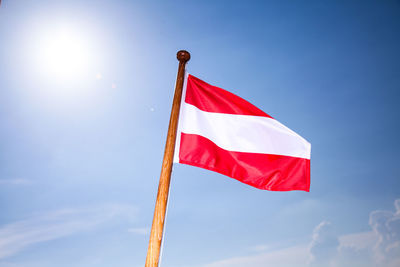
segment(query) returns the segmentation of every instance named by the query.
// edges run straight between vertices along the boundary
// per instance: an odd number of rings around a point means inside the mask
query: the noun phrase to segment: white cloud
[[[250,267],[248,266],[255,267],[276,266],[283,267],[306,267],[308,259],[308,250],[307,246],[297,246],[293,247],[277,250],[250,256],[242,257],[237,257],[219,261],[212,263],[204,265],[204,267],[244,267],[242,266]]]
[[[268,245],[255,245],[257,246],[250,247],[249,250],[257,252],[265,252],[271,249],[273,249],[273,247]]]
[[[332,261],[337,255],[337,249],[339,245],[339,241],[337,237],[338,236],[334,234],[331,222],[323,221],[315,228],[313,233],[312,240],[310,247],[311,260],[310,263],[311,266],[332,266]]]
[[[372,247],[376,244],[377,240],[377,237],[374,232],[370,231],[366,232],[364,232],[351,234],[340,236],[338,238],[341,246],[353,247],[357,249],[364,249]]]
[[[336,238],[328,222],[323,222],[318,225],[314,231],[314,235],[311,244],[303,244],[296,246],[289,247],[281,249],[277,249],[264,245],[251,247],[251,250],[256,250],[256,248],[268,250],[267,252],[259,253],[255,255],[231,258],[214,262],[209,264],[204,265],[201,267],[263,267],[267,266],[278,267],[307,267],[313,264],[319,267],[329,266],[336,267],[370,267],[368,252],[365,248],[366,246],[371,247],[376,243],[377,239],[373,231],[340,236]],[[332,254],[329,262],[324,262],[323,260],[310,262],[311,252],[310,254],[310,247],[314,247],[321,246],[324,255],[328,252]],[[324,242],[331,239],[339,241],[337,242]],[[322,243],[317,245],[317,241],[323,241]],[[314,254],[320,250],[313,250]],[[317,255],[318,259],[322,255]]]
[[[304,244],[281,249],[274,249],[266,245],[256,246],[250,248],[254,251],[265,251],[251,256],[236,257],[217,261],[201,266],[204,267],[263,267],[267,266],[280,267],[303,267],[307,266],[330,267],[400,267],[400,198],[394,202],[395,212],[387,211],[371,211],[369,221],[372,231],[351,234],[339,236],[335,232],[331,223],[324,221],[315,227],[310,244]]]
[[[374,247],[374,251],[375,261],[379,264],[383,266],[398,266],[397,264],[400,260],[400,199],[397,199],[394,204],[396,210],[395,212],[380,210],[375,211],[371,212],[370,217],[369,223],[374,232],[378,238],[378,240]]]
[[[123,216],[129,219],[136,215],[136,210],[133,206],[119,205],[105,205],[107,206],[75,209],[64,209],[32,217],[28,219],[4,225],[0,227],[0,259],[13,255],[28,247],[37,243],[53,240],[71,235],[79,232],[91,230],[97,226],[119,216]]]
[[[400,199],[396,199],[394,204],[395,206],[397,216],[398,215],[400,215]]]
[[[318,257],[326,262],[315,264],[315,266],[332,266],[336,267],[359,266],[367,267],[371,266],[388,267],[398,267],[400,262],[400,214],[399,205],[400,201],[399,199],[394,202],[396,212],[382,210],[378,210],[370,212],[369,224],[373,230],[369,232],[348,235],[336,238],[341,242],[335,246],[334,241],[336,237],[333,233],[329,234],[325,240],[321,242],[322,247],[320,251],[316,250],[311,250],[311,254],[314,258]],[[319,233],[324,222],[314,229]],[[315,240],[314,235],[311,247],[313,247]]]

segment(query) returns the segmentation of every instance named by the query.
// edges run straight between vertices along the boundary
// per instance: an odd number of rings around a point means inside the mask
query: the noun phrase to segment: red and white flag
[[[184,85],[178,125],[174,162],[186,164],[203,168],[223,174],[260,189],[276,191],[302,190],[309,191],[310,183],[310,161],[311,145],[303,138],[264,112],[245,100],[227,91],[209,84],[187,73]]]

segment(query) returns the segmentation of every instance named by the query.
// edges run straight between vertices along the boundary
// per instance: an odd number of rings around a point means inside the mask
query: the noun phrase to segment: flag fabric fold
[[[179,118],[176,144],[174,158],[174,162],[186,164],[199,167],[220,173],[260,189],[275,191],[283,191],[298,190],[309,191],[310,183],[310,161],[311,145],[303,138],[264,112],[245,100],[225,90],[209,84],[187,73],[185,80]]]

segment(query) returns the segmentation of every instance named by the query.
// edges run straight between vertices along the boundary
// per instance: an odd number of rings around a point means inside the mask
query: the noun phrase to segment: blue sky
[[[400,1],[60,1],[3,1],[0,11],[0,267],[93,266],[144,266],[177,68],[176,52],[181,49],[189,50],[192,56],[187,66],[188,72],[214,85],[227,89],[251,102],[310,141],[312,148],[310,192],[271,192],[258,190],[216,173],[184,165],[174,165],[162,263],[164,267],[315,266],[400,266],[400,169],[398,152],[400,65]]]

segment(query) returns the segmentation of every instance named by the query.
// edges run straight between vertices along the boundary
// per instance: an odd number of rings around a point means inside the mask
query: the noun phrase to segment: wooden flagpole
[[[167,137],[165,148],[164,155],[160,177],[158,190],[153,219],[149,243],[146,260],[145,267],[158,267],[162,240],[166,209],[167,205],[170,182],[173,160],[178,122],[185,72],[185,65],[190,59],[190,53],[184,50],[182,50],[177,52],[177,59],[179,60],[179,64],[174,96],[171,112]]]

